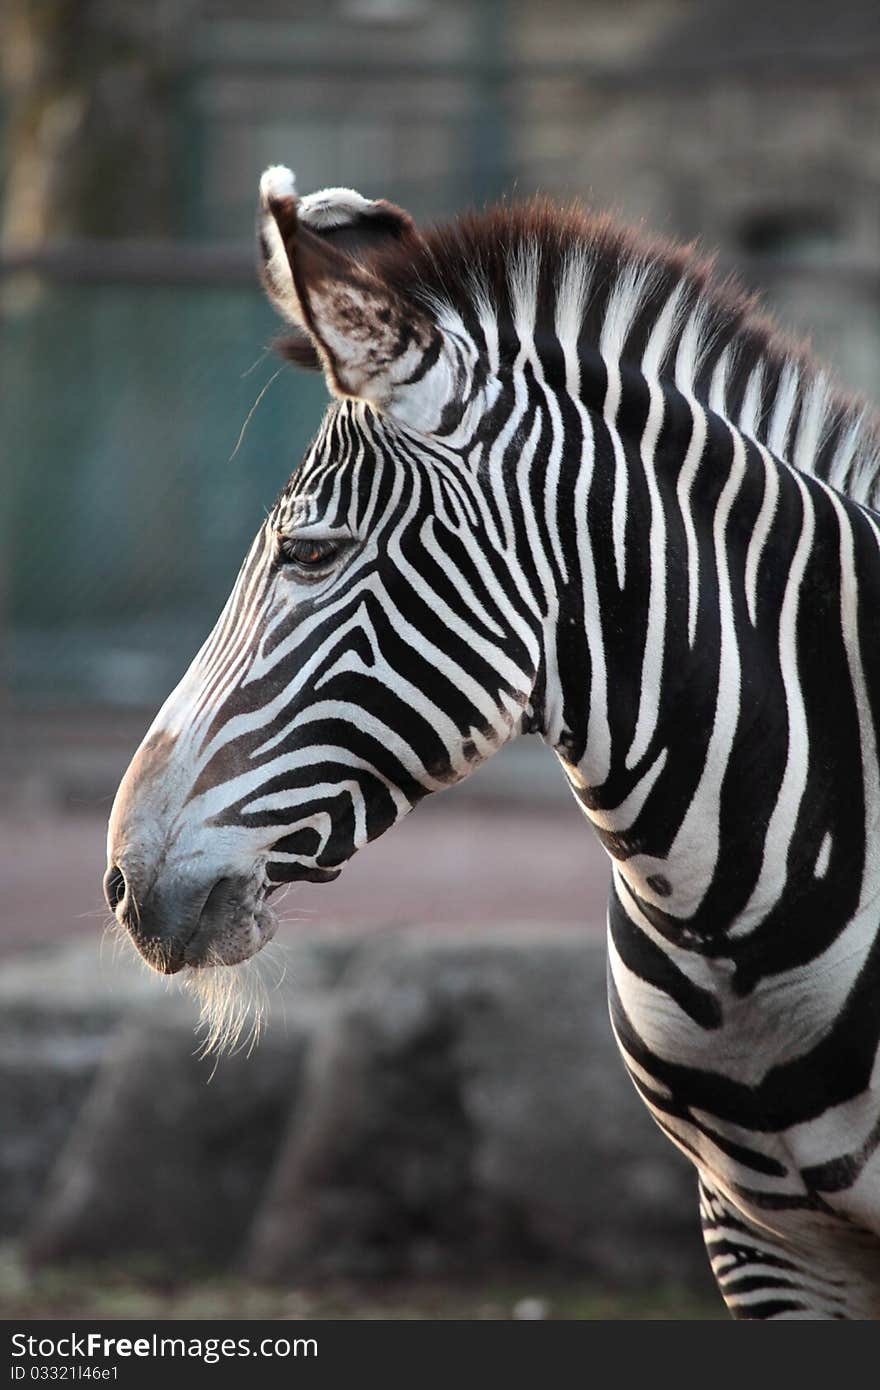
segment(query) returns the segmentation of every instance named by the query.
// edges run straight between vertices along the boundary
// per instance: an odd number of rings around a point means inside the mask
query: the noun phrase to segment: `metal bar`
[[[220,244],[99,240],[74,240],[28,248],[0,250],[0,277],[30,272],[57,283],[130,283],[164,285],[195,284],[239,284],[255,287],[258,279],[253,245],[234,242]]]
[[[880,52],[868,50],[792,56],[758,52],[747,56],[728,57],[721,53],[652,62],[610,66],[568,60],[536,62],[504,61],[461,58],[446,62],[420,59],[369,61],[326,55],[304,59],[294,52],[272,51],[241,56],[227,53],[196,54],[190,69],[196,76],[233,72],[238,75],[283,76],[293,79],[340,79],[350,81],[386,81],[458,80],[469,83],[479,79],[497,82],[566,81],[602,89],[658,88],[677,87],[683,81],[700,86],[716,84],[720,80],[769,80],[782,85],[802,80],[839,82],[843,73],[851,80],[880,72]]]

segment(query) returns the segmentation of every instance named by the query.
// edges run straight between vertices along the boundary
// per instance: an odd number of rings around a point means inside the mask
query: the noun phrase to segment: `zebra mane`
[[[425,301],[463,326],[481,345],[491,339],[501,361],[515,357],[524,327],[533,336],[545,369],[575,344],[582,355],[592,351],[673,385],[727,418],[741,430],[802,471],[819,476],[855,500],[875,507],[880,501],[880,422],[860,398],[843,392],[805,344],[785,335],[733,278],[718,278],[712,261],[690,246],[649,238],[607,216],[593,215],[577,204],[563,208],[543,198],[517,205],[501,204],[425,230],[414,242],[380,248],[369,260],[370,268],[401,294]]]

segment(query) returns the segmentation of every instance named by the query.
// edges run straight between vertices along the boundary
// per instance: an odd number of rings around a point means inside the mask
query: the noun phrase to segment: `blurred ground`
[[[326,924],[367,931],[389,925],[470,922],[483,925],[525,923],[603,925],[608,876],[607,860],[574,802],[552,755],[534,740],[524,740],[497,757],[466,784],[423,803],[409,819],[355,857],[333,885],[292,885],[280,906],[281,938],[296,931],[298,923],[313,928]],[[102,932],[108,917],[101,895],[107,817],[116,784],[149,719],[131,715],[122,721],[72,714],[20,718],[7,728],[0,793],[0,954]]]
[[[640,1291],[607,1289],[581,1278],[562,1279],[557,1272],[497,1272],[472,1281],[341,1282],[272,1288],[230,1278],[190,1277],[174,1285],[150,1275],[149,1269],[94,1269],[87,1266],[42,1269],[34,1276],[24,1270],[13,1245],[0,1247],[0,1319],[42,1318],[195,1319],[523,1319],[532,1318],[598,1320],[727,1320],[720,1298],[702,1298],[673,1285],[650,1286]]]

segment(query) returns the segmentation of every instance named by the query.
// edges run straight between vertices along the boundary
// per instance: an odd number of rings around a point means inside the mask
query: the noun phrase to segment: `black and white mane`
[[[777,457],[824,480],[859,503],[876,508],[880,502],[880,420],[861,398],[842,390],[806,344],[783,332],[733,276],[718,277],[714,258],[701,255],[694,247],[645,236],[607,216],[593,215],[577,204],[563,208],[543,198],[516,205],[502,204],[417,232],[408,217],[395,235],[387,236],[391,216],[381,222],[382,236],[349,244],[347,251],[404,299],[429,306],[492,351],[499,366],[514,360],[526,335],[537,347],[546,379],[552,380],[555,347],[560,379],[564,381],[564,342],[576,340],[586,370],[600,370],[597,354],[643,374],[650,335],[664,314],[663,354],[655,363],[657,377],[718,412]],[[296,363],[318,369],[321,363],[312,345],[300,335],[279,340],[278,349]]]

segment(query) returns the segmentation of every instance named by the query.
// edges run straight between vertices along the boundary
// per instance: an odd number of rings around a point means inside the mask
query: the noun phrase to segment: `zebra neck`
[[[556,730],[544,733],[560,757],[572,788],[641,904],[664,922],[688,920],[699,930],[729,925],[731,903],[757,921],[773,895],[761,876],[764,845],[773,816],[789,816],[780,838],[810,871],[829,873],[829,849],[841,834],[840,786],[834,777],[812,777],[808,755],[843,720],[853,743],[853,765],[859,765],[860,730],[852,662],[842,635],[841,534],[852,534],[853,564],[865,569],[873,601],[880,603],[876,532],[870,516],[771,455],[721,416],[663,388],[640,382],[622,394],[612,419],[604,406],[590,401],[566,458],[560,492],[586,500],[586,526],[576,512],[566,551],[567,582],[560,590],[558,615],[548,646],[545,707],[561,712]],[[804,700],[804,670],[812,663],[817,679]],[[854,836],[864,844],[864,818],[856,805]],[[839,761],[829,745],[825,769]]]

